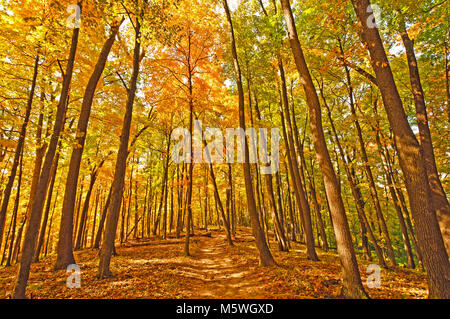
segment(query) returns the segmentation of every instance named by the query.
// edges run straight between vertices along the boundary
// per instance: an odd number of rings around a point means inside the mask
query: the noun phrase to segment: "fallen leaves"
[[[76,258],[81,269],[81,289],[70,289],[66,287],[67,272],[63,271],[53,271],[50,266],[54,263],[54,257],[47,258],[32,267],[28,290],[37,299],[55,298],[100,299],[126,299],[131,298],[168,299],[227,298],[253,299],[257,298],[286,299],[339,298],[341,286],[341,271],[338,256],[332,252],[324,252],[317,248],[320,261],[314,262],[307,260],[304,246],[293,242],[290,253],[276,251],[276,242],[271,241],[272,251],[279,267],[260,267],[258,258],[250,232],[246,230],[238,232],[234,247],[228,247],[224,233],[212,231],[212,238],[201,236],[193,238],[191,247],[192,257],[183,257],[183,240],[156,241],[133,243],[117,248],[118,256],[114,257],[112,263],[113,278],[102,280],[97,279],[96,274],[98,262],[97,251],[87,250],[76,253]],[[364,272],[369,262],[359,261],[362,280],[371,298],[427,298],[426,275],[416,270],[400,269],[382,270],[381,289],[368,289],[365,283],[368,275]],[[0,269],[0,298],[8,298],[13,288],[16,270],[15,266]]]

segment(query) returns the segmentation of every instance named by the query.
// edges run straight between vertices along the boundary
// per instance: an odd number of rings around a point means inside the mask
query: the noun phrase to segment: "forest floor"
[[[51,256],[32,266],[27,293],[37,299],[57,298],[116,299],[140,298],[161,299],[200,299],[207,298],[230,299],[254,299],[339,298],[341,281],[339,258],[335,252],[327,252],[317,249],[320,262],[307,261],[305,245],[293,243],[289,253],[279,252],[275,242],[271,240],[271,250],[279,267],[266,268],[258,266],[258,256],[254,242],[249,230],[240,230],[234,240],[235,246],[229,247],[224,232],[212,231],[210,238],[200,231],[191,240],[191,257],[183,257],[184,239],[175,239],[132,242],[117,248],[118,255],[112,259],[111,269],[116,276],[105,280],[97,280],[98,251],[86,250],[74,253],[81,270],[81,288],[70,289],[66,287],[66,281],[69,274],[64,271],[52,271],[55,256]],[[359,260],[360,270],[363,282],[371,298],[427,298],[426,276],[422,272],[403,268],[381,269],[381,288],[368,290],[366,282],[368,275],[366,271],[370,262]],[[0,298],[8,298],[11,294],[18,265],[11,267],[0,267]]]

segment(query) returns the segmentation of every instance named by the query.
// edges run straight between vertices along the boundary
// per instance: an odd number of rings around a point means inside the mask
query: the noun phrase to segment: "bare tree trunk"
[[[167,193],[167,182],[168,176],[169,162],[170,158],[169,155],[171,142],[170,135],[172,134],[168,134],[168,142],[166,151],[167,155],[166,160],[164,164],[164,168],[163,177],[161,188],[161,193],[160,202],[158,207],[158,211],[154,225],[153,230],[153,235],[156,235],[159,225],[161,221],[161,214],[163,207],[164,203],[164,199]],[[165,228],[166,224],[162,226]]]
[[[367,294],[364,290],[362,284],[347,218],[338,183],[327,147],[323,130],[320,104],[298,37],[293,15],[290,6],[289,0],[281,0],[284,15],[288,30],[289,39],[299,75],[303,78],[303,85],[309,110],[311,130],[315,149],[324,180],[327,197],[330,205],[338,251],[343,269],[343,295],[352,298],[368,298]]]
[[[402,210],[404,214],[409,234],[411,238],[416,255],[421,268],[424,272],[424,264],[422,254],[415,235],[414,229],[406,203],[403,193],[403,192],[400,188],[396,187],[395,186],[396,192],[397,194],[401,204]],[[395,178],[393,175],[393,181],[395,185],[396,183]]]
[[[327,113],[335,139],[336,144],[340,153],[344,166],[349,184],[351,189],[359,219],[361,220],[361,228],[364,228],[368,232],[370,240],[371,240],[374,246],[375,250],[378,260],[382,267],[386,268],[385,260],[381,249],[373,232],[372,228],[369,223],[366,215],[364,209],[364,205],[359,187],[356,184],[355,176],[356,174],[350,170],[349,163],[345,155],[344,150],[340,142],[332,117],[330,108],[329,107],[325,100],[325,97],[321,88],[321,94]]]
[[[36,133],[36,143],[38,147],[36,150],[36,155],[34,163],[33,174],[32,181],[30,189],[29,202],[27,206],[27,210],[26,214],[29,215],[36,192],[37,184],[38,184],[43,160],[45,155],[45,151],[47,147],[47,143],[44,142],[41,146],[42,141],[43,109],[44,105],[42,105],[40,115],[38,121],[38,127]],[[42,91],[41,96],[41,103],[44,103],[45,97],[44,93]],[[47,126],[47,138],[49,133],[50,120],[49,118],[49,122]],[[55,161],[57,162],[59,159],[59,153],[57,153]]]
[[[6,218],[8,205],[16,175],[19,163],[24,146],[26,136],[27,128],[29,121],[31,113],[36,84],[38,75],[39,61],[39,54],[35,58],[32,82],[28,100],[26,110],[24,121],[21,128],[17,146],[16,148],[8,182],[3,193],[3,199],[1,208],[0,213],[0,246],[1,248]]]
[[[444,40],[444,44],[445,64],[445,73],[446,93],[446,108],[448,119],[449,124],[450,122],[450,66],[449,57],[448,42]],[[449,29],[448,34],[450,37],[450,31]]]
[[[245,155],[245,161],[243,165],[243,170],[246,188],[247,200],[247,204],[250,216],[252,226],[253,234],[256,240],[256,245],[259,252],[260,264],[263,266],[272,266],[276,264],[269,249],[259,222],[257,209],[253,189],[250,164],[249,161],[249,149],[247,136],[244,136],[244,140],[243,151]],[[239,112],[240,126],[245,132],[245,127],[244,92],[242,82],[241,72],[238,59],[234,34],[234,30],[230,12],[228,5],[227,0],[223,0],[223,5],[228,19],[231,40],[231,44],[236,80],[239,93]]]
[[[409,238],[408,232],[402,210],[400,206],[398,197],[394,187],[394,183],[392,179],[392,173],[389,168],[383,149],[378,132],[376,130],[376,139],[379,152],[382,160],[383,168],[386,178],[390,194],[398,217],[404,245],[408,264],[408,267],[414,269],[415,267],[414,258],[412,252],[411,244]]]
[[[292,234],[292,241],[297,242],[297,238],[296,234],[297,230],[300,233],[301,224],[300,226],[296,218],[296,214],[294,214],[294,211],[292,203],[290,188],[289,178],[289,174],[288,170],[287,165],[288,164],[284,163],[286,174],[286,179],[287,191],[286,189],[289,214],[293,221],[293,226],[294,228]],[[278,177],[279,179],[279,175],[278,173]]]
[[[431,193],[424,163],[423,153],[420,145],[409,125],[403,106],[380,35],[376,27],[370,28],[366,22],[372,19],[369,8],[370,0],[352,0],[353,5],[360,24],[362,41],[367,44],[367,48],[370,54],[372,66],[376,74],[378,84],[395,138],[402,170],[405,177],[407,190],[409,195],[411,210],[416,226],[418,240],[427,270],[430,298],[450,298],[450,279],[446,276],[450,271],[450,264],[434,208],[430,201]]]
[[[279,249],[285,252],[289,251],[288,242],[284,229],[280,220],[280,216],[282,216],[282,206],[280,202],[278,211],[273,185],[272,175],[265,174],[265,181],[271,207],[272,219],[275,229],[275,233],[278,239]],[[261,117],[259,111],[257,111],[257,117],[258,121],[261,121]],[[279,193],[279,186],[278,191]],[[279,198],[280,200],[280,195]]]
[[[111,200],[112,192],[112,186],[108,192],[108,196],[105,205],[104,205],[98,228],[94,242],[93,248],[97,250],[100,246],[100,243],[107,215]]]
[[[98,213],[99,206],[100,206],[100,210],[103,200],[103,191],[97,188],[94,212],[92,229],[91,234],[91,248],[93,248],[94,244],[94,240],[95,234],[96,224]],[[86,247],[87,245],[87,240],[86,242]]]
[[[89,186],[88,191],[86,195],[82,211],[80,219],[80,224],[78,230],[77,236],[76,238],[74,250],[80,250],[82,246],[82,237],[87,226],[87,220],[88,220],[87,216],[89,208],[90,199],[92,194],[97,177],[98,171],[99,170],[101,166],[97,167],[99,168],[95,168],[91,175],[90,185]]]
[[[58,165],[60,155],[58,153],[55,158],[55,160],[52,169],[51,176],[52,176],[47,196],[46,206],[45,208],[44,219],[42,223],[41,229],[39,237],[35,254],[34,262],[38,262],[39,260],[39,256],[41,251],[45,236],[46,228],[50,211],[51,200],[55,182],[56,180],[56,176]]]
[[[292,121],[294,133],[296,148],[297,146],[297,151],[300,156],[300,163],[299,163],[302,173],[300,176],[302,180],[302,185],[303,183],[306,190],[306,183],[303,171],[306,171],[310,192],[316,213],[320,236],[322,239],[323,244],[322,248],[326,251],[329,249],[325,231],[325,228],[321,213],[320,205],[318,204],[316,192],[315,187],[314,187],[308,170],[306,164],[303,147],[304,145],[300,143],[299,135],[299,131],[296,122],[295,114],[294,110],[294,106],[292,103]],[[293,94],[291,89],[292,102],[293,100]]]
[[[128,90],[128,94],[125,114],[120,141],[120,145],[117,158],[113,183],[111,205],[106,222],[105,233],[100,253],[100,261],[98,269],[98,276],[100,279],[112,276],[110,269],[110,262],[115,246],[115,239],[123,194],[124,182],[126,172],[127,158],[129,154],[128,150],[129,144],[130,131],[133,113],[134,100],[136,95],[138,78],[140,69],[141,27],[140,16],[135,19],[135,38],[133,58],[133,69]]]
[[[288,97],[284,69],[281,59],[278,60],[278,65],[280,73],[282,90],[281,93],[281,99],[285,114],[282,118],[283,124],[285,119],[286,124],[284,128],[285,131],[287,127],[286,146],[288,151],[287,155],[289,163],[290,172],[293,183],[295,196],[300,210],[300,214],[305,235],[308,259],[315,261],[319,260],[315,251],[314,237],[311,220],[310,206],[307,200],[305,192],[300,174],[297,156],[295,152],[295,144],[293,136],[293,129],[290,116]]]
[[[395,189],[393,178],[393,173],[388,160],[388,155],[385,154],[383,146],[381,142],[380,135],[380,127],[378,121],[375,127],[372,126],[373,131],[374,129],[376,141],[379,153],[382,160],[383,168],[388,186],[399,221],[400,226],[406,254],[409,268],[415,268],[414,258],[412,252],[411,244],[409,240],[408,232],[403,215],[402,209],[400,206],[400,202],[397,196],[397,193]],[[377,104],[375,101],[374,106],[374,113],[377,114]]]
[[[174,189],[173,180],[174,176],[173,175],[172,178],[171,184],[170,201],[170,209],[169,226],[169,234],[172,234],[173,226],[174,208]],[[172,174],[174,175],[174,173]]]
[[[209,169],[208,169],[214,188],[214,194],[216,202],[220,212],[225,229],[228,243],[230,246],[234,246],[231,236],[230,217],[227,218],[225,212],[220,196],[219,191],[217,184],[213,166],[211,158],[210,153],[206,140],[202,138],[206,153],[209,164]],[[231,168],[229,165],[229,174],[231,174]],[[227,207],[229,212],[229,205],[227,200]],[[197,129],[202,130],[199,126]],[[202,134],[203,137],[203,131]]]
[[[450,256],[450,206],[445,192],[439,177],[437,168],[429,125],[424,93],[421,82],[419,70],[414,48],[414,43],[410,38],[407,31],[405,22],[402,13],[399,13],[400,19],[401,36],[406,52],[410,76],[411,87],[416,108],[417,122],[419,130],[419,139],[423,152],[424,165],[426,170],[430,187],[433,206],[436,212],[441,231],[447,251],[447,255]]]
[[[181,238],[182,225],[183,205],[183,194],[184,194],[183,190],[183,186],[182,182],[180,185],[180,183],[184,178],[185,164],[182,164],[182,167],[181,178],[178,176],[179,172],[177,172],[178,192],[178,206],[177,219],[176,234],[176,238]]]
[[[83,176],[81,186],[78,192],[78,200],[77,198],[75,205],[74,224],[74,230],[72,236],[72,241],[76,240],[75,239],[75,235],[77,234],[77,232],[79,225],[79,219],[80,215],[82,198],[84,187],[84,178]]]
[[[57,259],[53,269],[57,270],[66,269],[67,266],[75,263],[73,252],[73,244],[72,240],[74,227],[73,223],[75,202],[80,168],[87,132],[91,109],[97,86],[106,64],[111,49],[121,24],[119,24],[111,28],[111,34],[104,44],[94,70],[90,78],[85,91],[82,104],[76,132],[76,146],[73,148],[69,166],[63,203],[62,213],[57,251]],[[79,249],[80,242],[78,239],[74,249]]]
[[[67,108],[67,103],[73,71],[76,50],[78,42],[79,28],[75,28],[73,32],[70,52],[63,83],[62,91],[58,107],[53,130],[46,156],[44,161],[30,215],[30,219],[25,237],[25,239],[21,261],[14,289],[13,297],[17,299],[22,299],[26,298],[25,293],[29,275],[30,268],[34,255],[37,237],[41,220],[44,203],[47,191],[50,174],[58,143],[61,131],[64,124],[64,120]],[[81,2],[78,3],[81,10]]]
[[[350,71],[347,65],[344,64],[344,68],[346,76],[347,81],[347,85],[349,97],[349,102],[354,123],[360,147],[361,156],[364,164],[363,166],[367,178],[372,199],[375,209],[377,217],[381,227],[383,237],[387,248],[390,261],[392,266],[397,266],[395,255],[392,245],[388,230],[385,219],[383,215],[372,171],[370,167],[369,161],[366,149],[362,131],[356,112],[354,100],[353,87],[351,79]],[[342,54],[344,54],[344,50],[339,39],[340,49]]]
[[[204,223],[205,231],[208,231],[208,208],[209,210],[208,203],[209,196],[208,191],[208,184],[209,180],[208,175],[208,168],[206,165],[205,172],[205,185],[204,190],[205,194],[204,203],[205,207],[204,216]],[[229,179],[231,178],[229,175]],[[229,173],[230,175],[230,172]]]
[[[11,233],[11,238],[8,252],[8,256],[6,262],[5,267],[9,267],[11,264],[11,259],[13,251],[14,242],[16,226],[17,217],[18,213],[20,198],[21,186],[23,170],[23,149],[21,155],[20,160],[19,171],[16,196],[13,210],[13,214],[11,223],[12,227],[10,227]],[[5,254],[7,246],[5,243]],[[7,240],[4,242],[7,243]]]

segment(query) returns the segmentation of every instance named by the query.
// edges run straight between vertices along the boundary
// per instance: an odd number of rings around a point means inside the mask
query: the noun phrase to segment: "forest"
[[[450,53],[450,6],[448,0],[337,0],[331,1],[245,0],[0,0],[0,298],[9,299],[344,299],[450,299]]]

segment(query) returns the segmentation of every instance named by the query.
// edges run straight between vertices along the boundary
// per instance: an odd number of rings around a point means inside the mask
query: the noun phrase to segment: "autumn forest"
[[[0,0],[0,298],[22,299],[342,299],[450,299],[450,44],[450,3],[446,0],[339,0],[333,1],[241,0]]]

